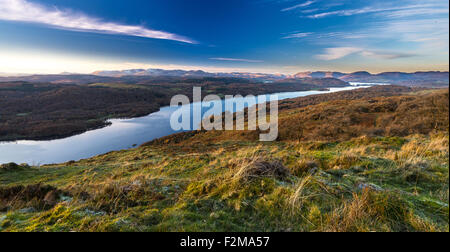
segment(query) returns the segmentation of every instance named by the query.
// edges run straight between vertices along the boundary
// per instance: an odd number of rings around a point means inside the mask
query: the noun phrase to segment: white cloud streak
[[[218,57],[220,58],[210,58],[211,60],[226,61],[242,62],[253,63],[260,63],[265,61],[259,60],[244,59],[234,58],[222,58]]]
[[[411,57],[417,56],[416,54],[397,52],[390,52],[375,50],[369,50],[361,48],[355,47],[337,47],[333,48],[326,48],[324,54],[316,55],[316,58],[327,61],[340,59],[349,55],[357,53],[361,56],[370,58],[390,60],[395,59]]]
[[[386,17],[393,18],[418,17],[419,16],[429,16],[443,14],[448,14],[450,9],[446,8],[419,8],[417,9],[407,9],[392,11],[385,14]]]
[[[286,8],[285,8],[281,10],[282,12],[289,11],[299,8],[301,8],[309,6],[314,3],[316,2],[314,1],[306,1],[306,2],[299,4]]]
[[[407,58],[417,56],[416,54],[404,53],[389,52],[377,51],[362,51],[360,54],[361,56],[379,59],[392,59]]]
[[[26,0],[0,0],[0,20],[26,22],[42,24],[60,29],[91,32],[97,33],[118,34],[141,37],[177,41],[192,44],[196,42],[188,38],[175,34],[163,31],[149,29],[141,26],[127,25],[104,21],[98,18],[88,16],[82,13],[77,13],[70,10],[61,10],[55,7],[49,8],[42,5],[30,2]]]
[[[334,48],[328,48],[324,49],[327,51],[323,54],[317,55],[316,58],[329,61],[330,60],[334,60],[342,58],[349,55],[357,52],[361,52],[362,50],[361,48],[353,47],[336,47]]]
[[[308,32],[301,32],[299,33],[295,33],[288,35],[282,38],[284,39],[288,39],[303,38],[307,37],[313,34],[314,33]]]
[[[349,9],[332,11],[319,13],[307,16],[307,17],[312,18],[322,18],[330,16],[350,16],[362,14],[375,13],[387,12],[387,13],[391,12],[395,15],[399,16],[413,15],[420,13],[420,10],[429,14],[434,14],[445,13],[445,9],[443,10],[441,5],[431,4],[419,4],[417,5],[408,5],[404,6],[383,8],[371,7],[366,7],[358,9]]]

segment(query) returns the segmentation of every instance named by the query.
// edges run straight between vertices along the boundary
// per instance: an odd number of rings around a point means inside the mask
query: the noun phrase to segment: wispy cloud
[[[406,53],[389,52],[377,51],[364,51],[360,52],[360,55],[366,57],[381,59],[392,59],[407,58],[417,56],[416,54]]]
[[[223,58],[219,57],[217,58],[210,58],[211,60],[226,61],[240,62],[255,63],[260,63],[265,61],[259,60],[246,59],[234,58]]]
[[[323,45],[325,44],[329,46],[331,44],[338,44],[343,41],[354,40],[358,40],[365,39],[378,36],[377,34],[372,34],[367,31],[338,31],[334,32],[310,32],[300,33],[294,32],[281,38],[288,39],[303,38],[316,45]]]
[[[383,28],[379,32],[393,36],[395,35],[399,40],[418,43],[423,45],[424,49],[438,49],[442,52],[444,50],[448,52],[449,42],[449,22],[448,17],[444,18],[432,18],[413,20],[395,20],[388,22],[381,22],[380,24]]]
[[[409,5],[393,7],[376,7],[370,6],[362,8],[354,9],[348,9],[325,12],[309,15],[306,17],[313,18],[322,18],[330,16],[350,16],[362,14],[375,13],[386,12],[391,15],[403,16],[410,15],[414,15],[420,13],[420,11],[424,11],[428,13],[428,14],[432,14],[445,13],[440,4],[419,4],[415,5]]]
[[[359,54],[360,56],[379,59],[395,59],[411,57],[418,56],[415,54],[399,52],[393,52],[374,50],[370,50],[362,48],[356,47],[336,47],[334,48],[326,48],[324,54],[316,55],[316,58],[323,60],[334,60],[342,58],[352,54]]]
[[[303,38],[317,45],[324,45],[327,47],[338,47],[342,46],[363,44],[366,46],[369,44],[376,44],[383,41],[392,41],[413,42],[417,45],[422,45],[430,49],[443,48],[448,48],[449,26],[449,22],[448,18],[432,18],[428,17],[419,19],[402,19],[394,18],[390,19],[386,18],[382,20],[369,23],[363,29],[353,30],[347,30],[327,32],[315,32]]]
[[[309,6],[314,3],[316,2],[314,1],[306,1],[306,2],[292,6],[291,7],[285,8],[281,10],[282,12],[289,11],[296,9],[305,7]]]
[[[450,9],[446,8],[418,8],[416,9],[405,9],[393,11],[386,13],[385,14],[386,17],[393,18],[416,17],[421,16],[428,16],[443,14],[448,14]]]
[[[85,31],[98,33],[117,34],[158,39],[170,40],[188,43],[196,43],[196,42],[188,38],[175,34],[163,31],[149,29],[142,26],[127,25],[104,21],[98,18],[89,16],[82,13],[78,13],[70,10],[62,10],[55,7],[50,8],[42,5],[30,2],[26,0],[0,0],[0,20],[27,22],[43,24],[57,28],[68,30]]]
[[[364,15],[371,14],[370,19],[360,18],[362,24],[342,27],[337,26],[327,31],[313,31],[315,33],[303,39],[309,42],[327,48],[353,47],[364,48],[371,48],[370,53],[366,53],[362,56],[383,59],[392,59],[406,57],[410,56],[410,54],[385,53],[386,46],[380,46],[388,42],[394,45],[399,42],[404,43],[404,47],[411,51],[420,51],[422,55],[439,55],[438,51],[443,52],[448,52],[448,31],[449,23],[448,16],[449,10],[447,1],[435,0],[431,0],[421,3],[415,0],[406,0],[402,1],[388,1],[382,5],[376,2],[366,1],[370,5],[360,8],[341,8],[325,12],[315,12],[303,17],[316,18],[324,18],[334,16],[343,16]],[[326,59],[326,56],[319,56]]]
[[[309,36],[313,34],[314,33],[308,32],[298,32],[300,33],[296,33],[290,34],[288,35],[283,37],[283,39],[287,39],[300,38],[304,38]]]
[[[334,60],[342,58],[349,55],[357,52],[361,52],[362,50],[361,48],[353,47],[337,47],[333,48],[328,48],[324,49],[326,50],[324,54],[317,55],[316,58],[323,60]]]

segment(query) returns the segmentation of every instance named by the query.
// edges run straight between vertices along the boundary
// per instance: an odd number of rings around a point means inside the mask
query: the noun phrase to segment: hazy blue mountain
[[[335,78],[343,80],[349,82],[361,82],[384,83],[396,84],[412,86],[449,86],[449,72],[440,72],[436,71],[422,72],[407,73],[401,72],[385,72],[377,74],[372,74],[365,71],[361,71],[352,73],[330,72],[322,72],[301,72],[296,74],[291,77],[294,78]]]
[[[228,77],[245,78],[274,80],[283,79],[289,76],[281,74],[274,74],[252,73],[235,72],[227,73],[211,73],[200,70],[175,70],[153,69],[130,69],[132,70],[110,71],[97,71],[93,73],[93,75],[109,77],[137,76],[157,76],[180,77]]]

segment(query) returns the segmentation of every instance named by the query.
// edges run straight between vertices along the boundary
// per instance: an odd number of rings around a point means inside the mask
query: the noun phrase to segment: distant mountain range
[[[106,77],[93,75],[83,74],[51,74],[49,75],[31,75],[0,77],[0,82],[18,82],[16,81],[25,82],[43,83],[66,84],[86,84],[100,82],[108,82],[116,80],[117,78]]]
[[[93,73],[93,75],[109,77],[137,76],[157,76],[180,77],[222,77],[245,78],[253,79],[276,80],[285,79],[288,75],[278,74],[249,73],[240,72],[222,73],[213,73],[207,72],[200,70],[175,70],[153,69],[129,69],[131,70],[111,71],[97,71]]]
[[[409,73],[399,72],[386,72],[377,74],[373,74],[363,71],[351,73],[333,72],[318,71],[316,72],[302,72],[292,75],[274,74],[252,73],[232,72],[234,73],[212,73],[201,71],[168,70],[158,69],[131,69],[133,70],[113,71],[99,71],[92,73],[95,75],[109,77],[138,76],[161,76],[184,77],[230,77],[256,79],[269,81],[270,80],[295,79],[310,78],[334,78],[349,82],[360,82],[383,83],[410,85],[432,84],[435,85],[449,85],[449,72],[438,72],[434,71]]]
[[[373,74],[363,71],[351,73],[333,72],[320,71],[312,72],[301,72],[293,75],[275,74],[235,72],[227,73],[212,73],[199,70],[189,70],[191,71],[182,70],[145,69],[129,69],[131,70],[113,71],[97,71],[91,74],[80,74],[64,73],[56,75],[37,75],[0,77],[0,82],[18,81],[35,82],[46,82],[62,84],[85,84],[99,82],[137,82],[150,79],[155,81],[168,79],[187,78],[207,78],[211,77],[228,78],[242,78],[265,82],[294,81],[297,79],[318,78],[333,78],[348,82],[383,83],[410,86],[426,86],[441,87],[449,85],[449,72],[441,72],[435,71],[408,73],[400,72],[386,72],[377,74]]]
[[[290,78],[336,78],[344,81],[351,82],[359,82],[382,83],[397,84],[401,85],[416,86],[444,86],[449,85],[449,72],[430,71],[426,72],[405,73],[403,72],[385,72],[377,74],[372,74],[368,72],[363,71],[351,73],[331,72],[323,72],[319,71],[317,72],[303,72],[295,74]]]

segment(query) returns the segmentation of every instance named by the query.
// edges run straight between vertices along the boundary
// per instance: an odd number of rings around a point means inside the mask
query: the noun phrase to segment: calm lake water
[[[131,148],[157,138],[169,135],[178,132],[171,129],[170,124],[170,116],[178,107],[162,107],[159,111],[143,117],[128,119],[114,119],[110,120],[111,126],[86,132],[82,134],[62,139],[46,141],[32,141],[24,140],[12,142],[0,142],[0,164],[9,162],[22,163],[27,163],[31,165],[37,165],[66,162],[72,160],[78,160],[113,151]],[[370,83],[356,83],[352,86],[343,88],[331,88],[330,91],[314,91],[292,92],[276,93],[278,100],[339,91],[349,90],[371,85]],[[183,109],[194,106],[192,104],[184,106]],[[256,105],[254,104],[246,104],[246,107]],[[269,100],[269,95],[267,95],[267,100]],[[203,108],[203,110],[208,110],[208,108]]]

